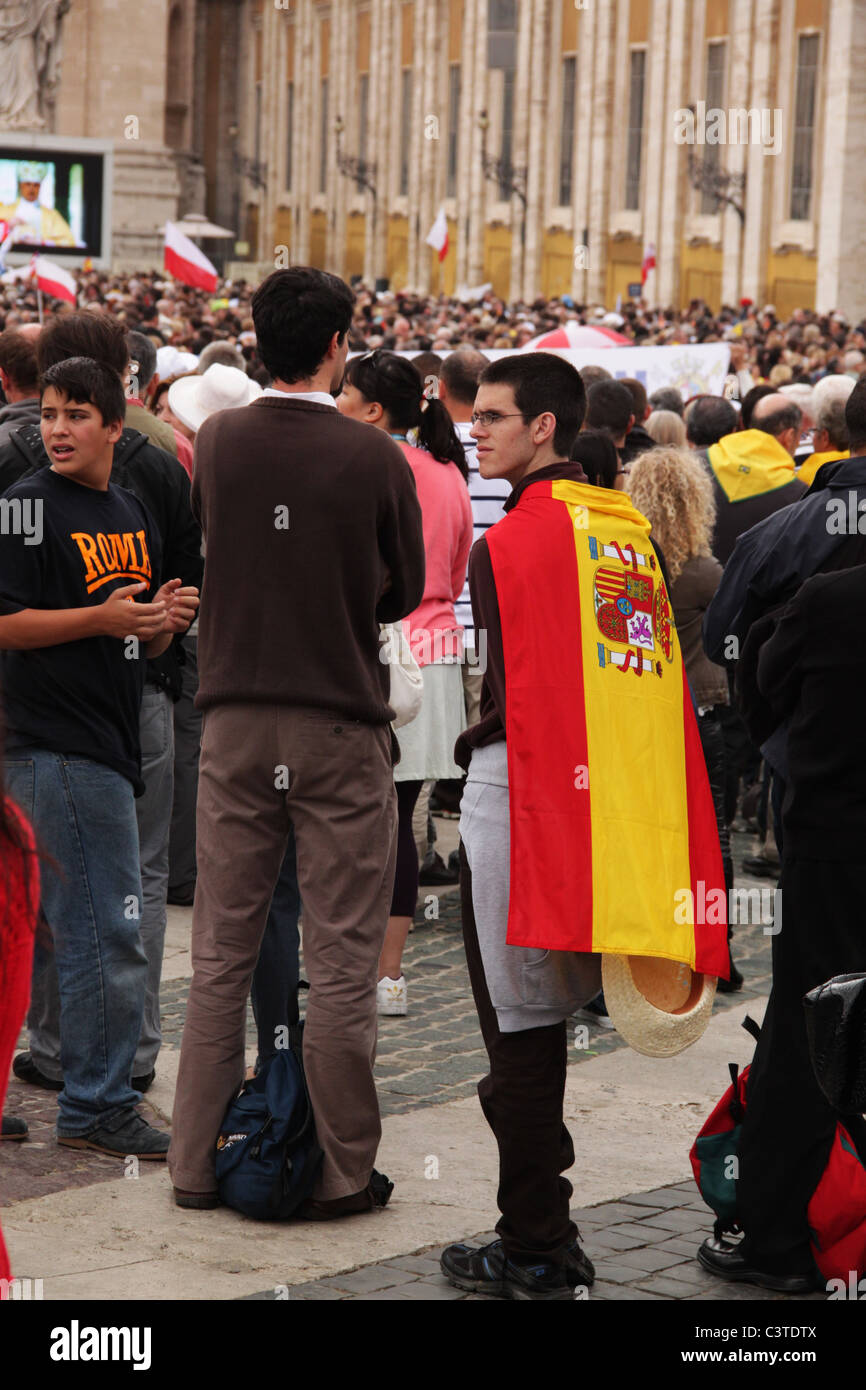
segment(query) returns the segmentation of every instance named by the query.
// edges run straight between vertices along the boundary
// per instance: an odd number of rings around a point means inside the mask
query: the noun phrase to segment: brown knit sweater
[[[412,472],[400,448],[383,431],[340,415],[334,408],[286,395],[285,399],[264,396],[250,406],[218,412],[205,422],[196,438],[192,504],[207,543],[199,628],[199,708],[237,702],[318,707],[367,723],[384,724],[391,720],[388,667],[379,661],[378,623],[398,620],[416,608],[423,594],[425,567],[421,513]],[[391,586],[382,594],[388,573]]]

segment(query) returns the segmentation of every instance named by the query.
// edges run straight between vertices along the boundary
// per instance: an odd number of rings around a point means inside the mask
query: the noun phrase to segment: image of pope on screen
[[[0,162],[0,221],[5,222],[13,245],[28,245],[54,247],[81,247],[85,244],[82,238],[83,210],[83,173],[81,165],[73,164],[68,168],[68,177],[64,178],[64,197],[58,197],[58,178],[54,161],[17,160],[2,158]]]

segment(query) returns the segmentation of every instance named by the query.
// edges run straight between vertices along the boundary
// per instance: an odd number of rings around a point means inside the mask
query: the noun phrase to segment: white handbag
[[[382,624],[380,628],[381,643],[379,656],[381,661],[389,666],[390,676],[390,703],[395,712],[392,728],[398,729],[412,722],[420,711],[423,695],[423,677],[419,666],[412,653],[409,643],[405,638],[400,624]]]

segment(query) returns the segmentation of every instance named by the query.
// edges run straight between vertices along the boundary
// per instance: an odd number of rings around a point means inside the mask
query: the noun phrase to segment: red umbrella
[[[608,327],[582,325],[574,321],[568,321],[561,327],[538,336],[523,346],[522,351],[576,348],[598,349],[633,345],[630,339]]]

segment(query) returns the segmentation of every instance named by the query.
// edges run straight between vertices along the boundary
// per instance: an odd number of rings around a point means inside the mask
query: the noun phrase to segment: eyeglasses
[[[506,418],[523,418],[522,412],[516,412],[505,414],[492,411],[486,411],[482,412],[473,412],[470,418],[470,422],[473,426],[479,423],[486,429]]]

